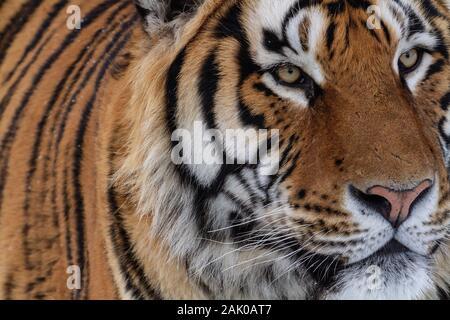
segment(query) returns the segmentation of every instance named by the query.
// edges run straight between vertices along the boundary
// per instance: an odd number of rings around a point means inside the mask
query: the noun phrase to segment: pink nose
[[[390,209],[383,215],[394,227],[398,227],[404,222],[408,219],[411,213],[411,208],[414,202],[427,190],[432,187],[432,182],[429,180],[425,180],[412,190],[402,191],[395,191],[385,187],[379,186],[374,187],[368,190],[368,194],[377,196],[381,197],[385,199],[390,203]]]

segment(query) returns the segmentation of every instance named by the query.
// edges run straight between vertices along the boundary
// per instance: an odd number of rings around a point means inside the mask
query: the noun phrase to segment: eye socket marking
[[[402,75],[406,75],[414,71],[421,65],[425,51],[424,49],[418,48],[414,48],[404,53],[399,57],[398,66],[399,64],[399,70]]]

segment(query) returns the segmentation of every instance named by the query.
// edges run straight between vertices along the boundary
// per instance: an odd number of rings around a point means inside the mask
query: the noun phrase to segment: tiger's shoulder
[[[132,49],[141,31],[138,14],[132,1],[101,0],[79,1],[75,4],[67,0],[48,0],[0,1],[0,271],[0,299],[115,298],[117,293],[106,258],[105,244],[102,239],[103,229],[98,216],[99,173],[102,169],[97,159],[103,156],[98,148],[98,130],[101,114],[118,88],[133,56]]]

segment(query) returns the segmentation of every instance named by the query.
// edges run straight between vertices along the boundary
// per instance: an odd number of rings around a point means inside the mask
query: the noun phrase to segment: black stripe
[[[446,41],[442,33],[442,32],[437,29],[434,29],[434,34],[438,39],[438,43],[434,50],[438,52],[447,60],[449,60],[449,49],[446,43]]]
[[[408,38],[409,38],[416,33],[423,32],[427,31],[419,17],[412,8],[407,6],[402,2],[398,0],[394,0],[406,13],[408,17],[409,21],[408,32]],[[448,60],[449,56],[448,48],[445,43],[444,37],[441,32],[435,25],[433,32],[437,38],[438,38],[439,42],[435,50],[439,52]],[[436,8],[429,2],[428,3],[424,3],[425,9],[429,11],[432,16],[440,15]],[[434,24],[429,18],[431,24]]]
[[[262,82],[258,82],[253,85],[253,88],[259,92],[263,93],[266,97],[277,97],[277,95],[269,88]]]
[[[181,166],[177,167],[182,183],[186,183],[196,190],[194,216],[193,216],[199,228],[199,232],[207,233],[209,222],[206,213],[206,206],[209,200],[218,194],[223,186],[225,179],[229,174],[239,172],[243,166],[223,166],[221,171],[209,187],[205,187],[197,181],[196,177],[191,175],[187,167]],[[187,49],[185,47],[178,55],[168,70],[168,76],[166,82],[166,119],[169,132],[174,132],[177,128],[177,121],[176,117],[178,101],[178,93],[179,77],[185,61]],[[243,43],[242,39],[241,25],[230,24],[233,28],[228,29],[228,22],[232,21],[234,22],[239,21],[240,4],[232,6],[227,15],[219,22],[219,26],[216,31],[216,36],[222,37],[237,36],[240,43]],[[251,73],[247,74],[249,65],[241,59],[238,59],[242,65],[241,75],[249,76]],[[206,237],[211,236],[206,233]],[[171,143],[175,145],[176,141]],[[247,117],[251,118],[251,114]]]
[[[54,19],[58,16],[59,12],[68,4],[68,0],[61,0],[53,5],[52,9],[37,31],[34,35],[30,43],[26,47],[23,52],[18,62],[12,70],[8,74],[4,81],[4,83],[10,80],[14,75],[16,71],[22,64],[27,57],[29,53],[33,50],[42,39],[45,33],[49,28]]]
[[[281,184],[293,173],[294,169],[298,167],[298,161],[301,155],[300,151],[299,151],[293,156],[291,165],[290,166],[281,177],[279,181],[279,184]]]
[[[8,90],[8,91],[0,103],[0,119],[11,99],[16,89],[20,83],[20,81],[26,74],[29,69],[33,64],[35,60],[40,54],[47,44],[50,39],[51,39],[52,35],[49,36],[42,44],[38,49],[27,66],[23,69],[19,78],[15,82]],[[0,209],[3,201],[3,189],[5,185],[7,177],[8,170],[8,166],[5,158],[0,158],[1,167],[0,172]],[[1,215],[1,209],[0,212]]]
[[[0,181],[0,206],[1,206],[7,173],[8,171],[9,153],[21,120],[26,107],[31,98],[42,79],[64,51],[71,45],[74,44],[76,39],[80,33],[75,31],[68,34],[58,49],[56,49],[39,69],[36,75],[33,76],[31,86],[24,92],[26,92],[14,114],[9,127],[0,143],[0,159],[3,161],[0,172],[4,175]],[[107,0],[97,6],[90,12],[86,16],[84,20],[84,28],[88,27],[93,21],[105,12],[107,12],[107,9],[117,2],[113,0]]]
[[[332,46],[334,41],[336,28],[336,23],[332,22],[327,29],[326,36],[326,42],[328,51],[331,51]]]
[[[43,289],[39,290],[39,286],[43,284],[53,275],[55,267],[58,262],[58,260],[51,260],[53,261],[47,263],[41,272],[45,272],[44,273],[40,273],[36,276],[34,278],[32,281],[27,283],[25,291],[27,294],[31,294],[33,291],[32,299],[42,300],[47,298],[47,293],[42,291],[42,290]]]
[[[236,243],[240,243],[241,246],[250,245],[255,243],[255,239],[249,234],[256,233],[258,232],[254,230],[258,230],[257,224],[253,218],[252,220],[252,216],[245,216],[242,214],[246,212],[230,211],[228,225],[232,227],[228,231],[230,235],[226,238],[231,239]],[[243,243],[243,241],[248,241],[247,243]],[[231,197],[236,198],[231,195]]]
[[[279,39],[275,33],[269,30],[265,29],[263,31],[263,46],[264,46],[266,50],[274,52],[283,55],[283,48],[285,47],[289,47],[286,41],[283,41]],[[242,36],[241,34],[240,39]]]
[[[202,34],[202,29],[206,28],[210,19],[216,16],[214,11],[210,16],[203,24],[202,28],[197,32],[197,36],[194,36],[186,46],[180,51],[175,59],[170,66],[167,74],[165,95],[166,99],[166,122],[170,137],[171,133],[175,132],[177,128],[177,117],[178,95],[178,83],[181,72],[186,56],[188,47],[197,39],[198,35]],[[189,169],[182,165],[177,167],[178,172],[183,183],[190,185],[198,190],[206,191],[196,177],[190,174]],[[225,26],[222,22],[225,20],[221,20],[218,25],[219,25],[215,31],[217,37],[224,37],[229,32],[236,32],[236,28],[231,24]],[[176,147],[177,143],[176,141],[171,141],[172,146]],[[220,6],[215,9],[220,10]],[[227,166],[223,166],[222,171]]]
[[[152,14],[152,12],[151,10],[141,6],[135,1],[135,6],[137,11],[141,18],[145,21],[148,15]]]
[[[403,14],[408,18],[408,39],[412,34],[414,32],[422,32],[425,30],[425,26],[422,23],[419,17],[413,9],[409,6],[404,4],[402,1],[398,0],[392,0],[403,10]],[[400,21],[399,21],[402,25],[404,28],[404,23]]]
[[[67,119],[69,115],[72,111],[77,101],[79,95],[86,86],[91,78],[96,69],[96,68],[101,61],[96,61],[90,69],[86,73],[81,83],[69,99],[69,95],[71,94],[73,88],[80,78],[85,69],[88,65],[89,57],[90,53],[95,51],[96,47],[106,39],[104,38],[109,36],[106,31],[95,43],[95,39],[92,44],[85,46],[94,48],[86,55],[86,60],[82,64],[81,68],[77,72],[67,89],[61,104],[63,112],[59,112],[51,130],[51,137],[56,136],[56,141],[55,156],[58,154],[60,142],[64,135]],[[107,20],[107,24],[111,24],[113,20],[122,10],[129,5],[124,1],[120,6],[113,11]],[[57,133],[55,133],[56,125],[60,120],[60,125]],[[97,30],[96,35],[103,32],[103,30]],[[107,52],[103,52],[100,56],[104,56]],[[117,26],[115,23],[113,29]]]
[[[2,7],[6,2],[6,0],[0,0],[0,11]],[[1,36],[1,32],[0,34]]]
[[[10,21],[0,33],[0,65],[1,65],[11,44],[16,36],[16,35],[20,33],[22,29],[27,23],[32,15],[43,2],[44,1],[38,0],[31,0],[24,3],[18,10],[14,17],[12,17]]]
[[[75,60],[69,65],[71,70],[76,65],[81,65],[81,67],[73,78],[61,103],[62,110],[66,110],[64,106],[68,95],[86,67],[88,66],[88,61],[92,56],[97,48],[109,35],[111,30],[115,30],[117,23],[111,25],[112,19],[115,18],[123,6],[113,11],[108,19],[107,25],[108,29],[99,29],[95,34],[88,44],[85,45]],[[58,210],[56,205],[57,197],[57,193],[56,188],[57,184],[56,173],[56,162],[59,155],[59,144],[55,149],[51,147],[54,137],[54,132],[59,118],[62,112],[58,112],[56,118],[53,122],[49,141],[47,145],[47,149],[45,154],[49,154],[51,150],[55,152],[52,163],[52,188],[51,192],[52,206],[53,218],[58,217]],[[71,233],[68,221],[71,208],[67,187],[67,170],[66,167],[64,171],[63,198],[63,212],[65,224],[66,257],[69,265],[73,265],[73,257],[71,247]],[[43,181],[48,181],[48,167],[50,159],[50,155],[49,157],[44,157],[44,172]],[[29,165],[33,168],[33,163]],[[73,298],[75,298],[75,294],[73,292]],[[88,47],[89,51],[85,52]],[[61,81],[65,80],[64,76]],[[42,193],[46,192],[44,189]],[[44,197],[45,193],[41,196]],[[98,38],[100,34],[102,36]]]
[[[381,22],[381,26],[388,44],[391,44],[391,36],[389,30],[386,25],[384,21],[382,19]]]
[[[440,103],[442,110],[447,111],[448,111],[450,104],[450,91],[442,97],[440,101]]]
[[[67,90],[66,95],[70,92],[74,84],[74,80],[78,78],[84,68],[88,65],[87,62],[94,53],[95,49],[92,49],[86,52],[85,48],[95,48],[102,43],[106,37],[106,33],[102,33],[101,30],[98,30],[88,45],[84,47],[75,61],[70,65],[70,69],[79,64],[82,66],[78,71],[80,74],[74,76],[71,84]],[[65,225],[66,256],[70,266],[73,260],[71,246],[71,232],[69,226],[69,219],[71,207],[67,187],[67,170],[65,167],[63,182],[63,210]],[[57,158],[59,154],[59,148],[54,148],[54,154],[52,164],[52,178],[51,182],[52,188],[51,194],[53,206],[52,207],[53,217],[58,216],[58,210],[56,206],[57,193],[56,188],[57,184],[56,173],[57,170],[56,165]],[[54,138],[54,133],[59,116],[62,112],[58,112],[56,117],[52,125],[50,137],[51,137],[48,142],[45,154],[50,155],[44,158],[44,170],[43,181],[48,181],[48,169],[49,165],[51,148]],[[65,100],[63,99],[60,105],[65,106]],[[99,34],[103,34],[103,38],[97,39]],[[30,168],[33,168],[34,163],[30,163]],[[46,189],[41,192],[46,194]],[[116,24],[112,28],[113,31],[116,26]],[[40,148],[35,145],[36,149]]]
[[[242,39],[242,31],[240,19],[240,8],[238,4],[237,4],[230,8],[228,12],[219,22],[216,28],[215,33],[217,37],[222,38],[232,37],[236,39]]]
[[[179,79],[186,57],[186,47],[177,56],[169,68],[166,83],[166,121],[169,133],[169,137],[177,128],[177,115],[176,117],[178,102]],[[203,187],[196,177],[191,175],[189,169],[184,166],[177,166],[177,170],[180,176],[181,181],[187,185],[189,185],[197,191],[195,205],[196,206],[194,219],[196,219],[199,230],[206,228],[208,223],[205,217],[205,203],[211,196],[213,194],[217,192],[218,187],[214,186],[207,188]],[[177,146],[175,141],[171,141],[173,147]]]
[[[245,179],[242,173],[243,172],[240,172],[235,175],[239,182],[242,186],[250,195],[250,199],[249,199],[254,206],[256,206],[258,202],[259,203],[263,203],[266,199],[265,199],[260,195],[258,195],[256,191],[257,190],[260,190],[263,194],[265,191],[265,189],[256,187],[256,190],[254,190],[251,186]],[[246,213],[247,212],[252,212],[251,208],[250,208],[243,202],[242,202],[238,205],[242,208],[245,208]],[[256,176],[255,179],[256,181]]]
[[[113,245],[113,249],[119,265],[122,276],[126,283],[126,289],[131,292],[134,298],[139,299],[146,299],[160,300],[162,299],[158,290],[152,287],[139,260],[135,255],[132,243],[129,235],[126,229],[120,209],[116,199],[116,190],[111,186],[108,190],[109,215],[111,220],[111,224],[109,228],[109,235]],[[110,177],[114,174],[112,165],[114,152],[111,147],[115,140],[113,135],[110,145],[109,155]]]
[[[178,83],[182,68],[183,67],[186,55],[186,49],[183,49],[178,55],[174,61],[169,68],[168,73],[166,84],[166,120],[168,127],[169,131],[169,135],[176,131],[177,127],[177,116],[176,116],[178,101],[178,91],[179,85]],[[177,143],[172,141],[172,144],[174,145]]]
[[[5,278],[6,280],[3,286],[3,294],[4,300],[12,300],[13,298],[13,292],[16,288],[15,282],[14,275],[13,273],[9,273]]]
[[[298,15],[300,11],[309,7],[315,6],[321,3],[321,0],[298,0],[293,4],[283,20],[282,28],[284,37],[286,40],[287,28],[291,20]]]
[[[425,77],[423,81],[424,82],[428,80],[434,75],[442,71],[446,63],[445,60],[441,59],[440,59],[430,66]]]
[[[206,121],[208,128],[217,128],[216,122],[216,118],[214,110],[215,102],[215,98],[218,88],[220,73],[219,67],[216,61],[216,52],[217,51],[213,50],[204,63],[200,75],[200,79],[199,86],[198,90],[202,101],[202,106],[203,116]]]
[[[372,5],[369,1],[365,0],[347,0],[347,3],[352,7],[358,9],[367,10],[368,7]]]
[[[109,212],[111,219],[111,223],[109,233],[113,245],[113,249],[117,258],[122,275],[126,283],[126,290],[130,291],[135,299],[147,299],[160,300],[162,299],[158,290],[152,287],[141,264],[140,265],[139,259],[135,256],[130,237],[125,228],[123,218],[120,212],[120,209],[116,201],[116,196],[114,188],[110,188],[108,194]]]
[[[260,71],[260,68],[255,63],[251,57],[250,53],[249,42],[245,35],[240,19],[241,11],[241,6],[238,4],[234,4],[224,18],[222,23],[227,26],[231,22],[237,23],[233,30],[237,33],[232,36],[236,36],[240,44],[240,47],[237,60],[240,65],[240,71],[239,86],[240,90],[246,79],[250,76]],[[265,129],[265,118],[261,115],[254,115],[246,105],[241,96],[240,96],[238,105],[240,118],[244,125],[254,126],[260,129]]]
[[[38,77],[34,77],[33,81],[37,85],[45,73],[57,59],[58,55],[62,53],[66,46],[64,44],[70,44],[66,42],[68,39],[72,39],[73,35],[78,35],[78,33],[73,32],[65,40],[65,42],[57,51],[55,56],[55,52],[50,59],[48,59],[43,68],[41,68],[38,74]],[[32,266],[29,262],[28,258],[30,254],[28,243],[28,239],[27,235],[30,228],[27,220],[29,201],[25,205],[25,223],[22,231],[24,234],[24,239],[23,241],[25,253],[25,260],[28,268],[31,268]],[[92,21],[107,8],[108,2],[105,2],[92,11],[86,18],[85,22],[89,23]],[[9,154],[10,145],[15,134],[15,130],[17,127],[17,123],[14,122],[15,119],[18,122],[19,118],[16,116],[19,115],[19,117],[21,113],[16,112],[15,118],[14,117],[13,123],[15,126],[14,131],[8,131],[7,138],[12,140],[5,140],[8,144],[5,150],[5,144],[1,144],[2,152],[6,150]],[[32,86],[22,102],[20,109],[20,111],[23,111],[29,99],[34,91],[35,87],[36,86]],[[8,161],[3,164],[2,172],[4,172],[7,167]],[[1,191],[3,191],[4,185],[4,179],[1,186]],[[31,173],[27,180],[34,174],[32,170]],[[54,101],[51,101],[50,105],[54,104]],[[12,136],[8,136],[12,132]],[[24,191],[28,194],[27,190]],[[40,139],[36,140],[39,141]]]
[[[437,286],[438,299],[441,300],[450,300],[450,284],[449,286],[448,283],[446,288],[443,288],[439,286]]]
[[[426,31],[425,27],[422,21],[412,8],[409,8],[406,12],[409,21],[408,28],[408,39],[416,33],[421,33]]]
[[[69,266],[73,265],[73,261],[74,261],[72,252],[71,243],[72,238],[69,218],[70,216],[70,212],[72,208],[70,201],[71,197],[69,196],[68,183],[68,169],[65,165],[63,175],[63,189],[62,193],[64,206],[63,211],[64,220],[65,226],[65,241],[66,255],[67,261]],[[56,201],[56,194],[55,196],[55,203]],[[65,152],[67,158],[67,151],[66,153]]]
[[[290,136],[292,137],[289,137],[287,146],[284,149],[280,158],[280,163],[279,167],[282,168],[285,164],[294,146],[294,143],[297,141],[294,136]],[[272,176],[270,182],[268,183],[267,190],[269,190],[278,182],[279,178],[277,175],[273,175],[275,176]]]
[[[365,20],[361,20],[360,22],[362,27],[368,31],[370,35],[376,39],[376,40],[378,40],[376,41],[381,43],[381,40],[377,33],[375,29],[373,29],[367,28],[367,25]]]
[[[73,72],[78,62],[82,60],[86,53],[88,48],[94,43],[97,38],[101,33],[101,30],[97,31],[89,45],[83,47],[79,54],[74,62],[70,64],[59,82],[56,86],[50,99],[43,111],[41,119],[39,120],[36,132],[33,136],[35,139],[30,156],[28,161],[28,165],[29,169],[27,173],[25,186],[28,191],[30,189],[33,177],[37,168],[38,156],[40,152],[40,148],[45,127],[49,119],[50,114],[52,110],[64,89],[67,82],[70,76]],[[30,193],[26,193],[25,207],[25,211],[28,211]]]
[[[265,129],[266,127],[265,122],[265,118],[262,114],[254,115],[244,101],[240,99],[238,107],[239,107],[239,116],[244,126],[253,126],[257,128],[258,129]]]
[[[347,25],[346,27],[345,36],[345,44],[344,48],[342,52],[343,54],[346,50],[346,49],[350,47],[350,26]]]
[[[420,3],[424,9],[426,13],[426,16],[430,18],[443,17],[444,15],[439,12],[439,11],[433,3],[429,0],[422,0],[418,3]]]
[[[30,164],[29,164],[31,175],[35,162],[36,156],[39,152],[40,144],[41,143],[40,138],[43,132],[43,129],[46,125],[48,118],[56,103],[63,91],[63,89],[67,89],[66,93],[60,105],[64,106],[67,98],[73,87],[81,75],[86,66],[88,66],[88,62],[97,47],[109,36],[109,32],[117,27],[118,23],[112,24],[113,19],[116,18],[118,13],[128,6],[125,4],[114,10],[108,18],[106,22],[107,28],[97,30],[92,38],[81,50],[72,63],[70,63],[68,68],[53,92],[52,96],[47,105],[38,126],[37,132],[35,136],[38,137],[35,142],[33,149],[33,155],[30,159]],[[68,86],[66,84],[76,67],[81,64],[81,67]],[[53,124],[51,131],[51,135],[53,138],[56,123],[62,113],[58,111],[57,118]],[[63,107],[64,111],[66,111],[70,108]],[[102,56],[107,52],[103,52],[101,56]],[[46,167],[44,171],[48,171]],[[92,68],[92,74],[94,69]]]
[[[105,59],[96,79],[92,95],[84,107],[75,138],[74,145],[75,149],[73,159],[72,175],[74,188],[75,210],[75,215],[77,234],[77,244],[78,266],[85,266],[86,261],[85,254],[84,211],[85,211],[81,180],[82,163],[84,152],[84,143],[85,135],[94,106],[94,104],[97,98],[97,94],[104,79],[106,73],[114,59],[128,42],[130,38],[130,32],[119,42],[124,32],[128,31],[138,17],[134,16],[131,20],[124,22],[119,32],[115,34],[112,40],[107,47],[106,52],[111,52]],[[87,288],[86,283],[82,288]]]
[[[331,15],[336,16],[337,16],[343,13],[346,7],[346,4],[344,0],[338,0],[338,1],[327,4],[327,8]]]
[[[47,36],[46,38],[33,55],[29,62],[22,70],[20,74],[11,86],[10,86],[0,102],[0,118],[5,111],[17,89],[20,83],[24,78],[29,70],[36,62],[43,50],[52,38],[54,34],[54,32]]]
[[[52,208],[54,216],[58,214],[56,203],[57,193],[56,189],[57,183],[56,172],[57,170],[56,165],[59,154],[60,147],[59,142],[52,149],[52,144],[54,143],[56,126],[60,119],[62,114],[70,111],[75,103],[78,95],[85,86],[89,78],[84,81],[82,86],[78,89],[76,94],[72,98],[70,106],[66,105],[68,97],[73,88],[78,81],[85,69],[89,64],[87,63],[94,53],[96,49],[110,34],[110,30],[114,30],[119,25],[116,23],[112,23],[113,18],[116,18],[118,13],[126,7],[126,5],[122,5],[110,13],[107,22],[107,29],[99,29],[94,35],[90,42],[84,46],[76,59],[71,63],[69,68],[71,69],[76,65],[82,65],[72,79],[60,104],[62,112],[58,112],[50,130],[51,136],[47,145],[46,154],[49,154],[52,150],[54,153],[52,163],[52,198],[53,206]],[[71,242],[71,232],[68,224],[71,207],[67,191],[67,174],[65,169],[64,178],[64,182],[63,201],[66,236],[66,248],[67,260],[71,262],[73,259],[70,246]],[[44,170],[44,181],[47,180],[50,157],[45,157]],[[91,69],[88,74],[92,75],[98,62]],[[107,52],[102,52],[99,56],[104,56]],[[68,116],[65,115],[63,122],[64,124]],[[57,133],[63,135],[60,131]],[[87,47],[90,50],[86,51]],[[118,18],[124,20],[120,17]]]
[[[176,131],[178,126],[177,121],[178,96],[179,90],[179,81],[181,73],[186,57],[186,48],[180,52],[172,63],[167,73],[165,97],[166,103],[166,120],[168,132],[170,137],[172,133]],[[202,188],[200,183],[195,177],[190,174],[189,169],[182,165],[177,167],[178,172],[183,182],[193,186],[195,188]],[[176,141],[171,141],[172,147],[176,147],[177,143]]]
[[[444,128],[447,121],[446,117],[443,117],[440,121],[438,125],[439,132],[446,145],[447,149],[450,145],[450,136],[446,134],[446,133]]]
[[[43,116],[40,121],[35,135],[36,139],[33,148],[32,155],[29,160],[29,168],[26,185],[30,186],[35,172],[35,169],[41,143],[42,134],[48,120],[49,115],[63,90],[66,86],[65,84],[69,79],[75,68],[78,64],[87,65],[86,61],[82,61],[85,56],[86,60],[90,59],[96,47],[102,43],[106,38],[111,30],[115,30],[117,24],[113,24],[111,25],[113,18],[117,18],[117,14],[126,6],[121,6],[112,12],[106,24],[106,25],[111,27],[107,29],[101,29],[96,32],[88,44],[85,45],[79,53],[75,60],[71,63],[55,89],[52,97],[46,107]],[[68,222],[69,221],[70,207],[67,186],[67,171],[65,168],[64,179],[64,190],[63,194],[64,206],[64,218],[66,222],[65,226],[66,234],[66,243],[67,259],[71,266],[73,258],[70,245],[71,241],[71,233]],[[52,193],[53,201],[56,202],[56,179],[54,179]],[[46,157],[44,172],[48,172],[48,161],[50,157]],[[26,203],[29,201],[29,195],[27,192]],[[59,146],[55,149],[55,153],[58,154]],[[100,56],[103,56],[108,52],[104,51]],[[87,48],[94,48],[88,52]],[[53,168],[55,175],[56,173],[56,168]],[[44,177],[44,181],[47,181],[46,177]],[[55,156],[55,161],[58,156]],[[56,211],[56,206],[53,210]],[[56,128],[54,125],[52,129]],[[71,88],[67,91],[70,92]],[[83,69],[81,67],[79,71]],[[49,142],[51,145],[51,140]]]

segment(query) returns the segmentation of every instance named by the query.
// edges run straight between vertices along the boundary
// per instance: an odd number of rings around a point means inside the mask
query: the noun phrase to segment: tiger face
[[[141,194],[140,204],[165,200],[167,205],[150,206],[155,215],[155,226],[175,255],[184,261],[189,275],[208,296],[218,298],[314,298],[328,299],[367,298],[407,299],[420,298],[437,290],[434,275],[438,272],[437,257],[447,252],[450,215],[448,168],[450,135],[447,113],[450,102],[449,15],[444,1],[349,1],[246,0],[242,1],[206,1],[180,35],[180,44],[167,66],[167,75],[162,82],[166,133],[182,128],[191,130],[195,121],[201,121],[206,128],[219,130],[252,128],[278,130],[280,158],[278,171],[273,176],[262,175],[259,165],[169,165],[176,187],[154,177],[142,181],[161,186],[155,195]],[[145,157],[162,166],[170,150],[161,149]]]

